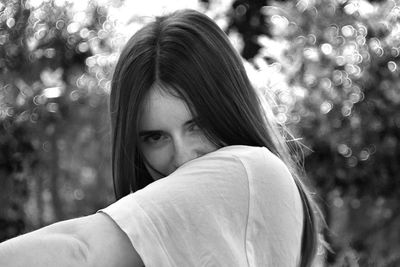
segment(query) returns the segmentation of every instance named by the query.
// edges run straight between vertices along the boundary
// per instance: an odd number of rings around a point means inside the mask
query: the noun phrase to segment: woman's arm
[[[89,216],[57,223],[7,241],[0,244],[0,266],[18,267],[27,266],[37,267],[50,266],[70,267],[77,266],[116,266],[138,266],[142,267],[143,263],[140,257],[131,244],[128,238],[112,220],[107,215],[100,213]]]

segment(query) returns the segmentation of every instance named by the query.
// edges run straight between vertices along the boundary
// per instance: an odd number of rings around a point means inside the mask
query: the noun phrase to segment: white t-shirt
[[[101,211],[110,216],[127,235],[146,267],[179,266],[297,266],[300,258],[303,218],[303,207],[297,187],[284,163],[264,147],[236,146],[228,146],[186,163],[169,176],[154,182],[146,187],[119,200]]]

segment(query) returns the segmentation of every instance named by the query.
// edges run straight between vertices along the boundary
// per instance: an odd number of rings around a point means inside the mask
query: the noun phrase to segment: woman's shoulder
[[[258,195],[281,196],[291,199],[296,195],[297,188],[293,178],[289,170],[283,162],[265,147],[241,146],[236,145],[222,148],[186,163],[179,168],[172,174],[149,185],[143,192],[157,191],[161,194],[169,194],[173,191],[175,196],[181,194],[185,196],[191,192],[199,192],[204,188],[204,195],[210,195],[214,189],[216,197],[222,188],[228,189],[232,192],[240,191],[245,192],[245,188]]]
[[[265,262],[260,261],[260,265],[264,265],[267,261],[272,266],[281,266],[285,260],[294,256],[299,257],[297,252],[301,242],[301,237],[303,221],[303,210],[301,198],[293,176],[284,162],[265,147],[241,146],[228,146],[209,154],[199,161],[212,162],[219,158],[218,172],[224,173],[226,178],[226,185],[232,184],[233,177],[242,182],[235,193],[246,191],[248,192],[240,199],[248,204],[247,210],[248,214],[246,242],[253,245],[255,254],[258,254],[257,259],[265,258]],[[263,250],[267,247],[271,248],[271,250]],[[275,256],[277,255],[285,256],[283,258]]]
[[[282,164],[283,162],[276,156],[266,147],[255,146],[239,145],[233,145],[229,146],[223,147],[217,150],[206,155],[205,157],[209,156],[210,157],[214,156],[227,157],[232,157],[241,160],[259,161],[263,162],[267,161],[273,164]]]
[[[259,194],[273,196],[277,198],[281,198],[298,203],[300,200],[297,187],[295,183],[294,178],[287,165],[277,156],[271,152],[268,148],[264,147],[245,146],[241,145],[239,146],[230,146],[222,148],[210,154],[208,157],[211,163],[215,158],[219,158],[219,169],[223,172],[232,168],[236,169],[236,172],[241,176],[245,176],[249,182],[250,190],[259,191]],[[224,165],[224,162],[228,162],[229,163]],[[239,170],[243,171],[239,174]]]
[[[244,166],[245,170],[248,172],[256,172],[261,173],[265,176],[269,173],[287,175],[291,175],[285,163],[277,156],[271,152],[268,148],[264,147],[253,146],[239,145],[234,145],[232,146],[227,146],[206,155],[205,155],[203,159],[200,158],[199,160],[213,160],[220,159],[220,167],[225,162],[230,162],[231,164],[238,163]]]

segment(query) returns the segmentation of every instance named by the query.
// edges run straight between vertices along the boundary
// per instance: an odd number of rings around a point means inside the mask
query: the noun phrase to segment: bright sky
[[[152,0],[128,0],[123,3],[123,6],[111,7],[108,9],[108,13],[110,20],[118,22],[118,27],[115,28],[116,31],[126,36],[130,36],[140,28],[143,26],[143,22],[139,22],[135,23],[133,19],[139,17],[145,20],[151,20],[155,16],[170,12],[174,10],[186,8],[197,9],[198,11],[199,7],[198,0],[176,0],[172,1]],[[104,2],[108,0],[106,0],[98,0]]]

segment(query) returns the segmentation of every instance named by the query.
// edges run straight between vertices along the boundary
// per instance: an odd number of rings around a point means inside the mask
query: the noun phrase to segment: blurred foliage
[[[322,207],[330,228],[325,233],[325,237],[335,252],[327,254],[327,262],[336,266],[396,266],[400,264],[400,243],[398,226],[400,219],[400,179],[400,81],[399,77],[400,21],[400,1],[337,1],[318,0],[312,1],[263,1],[265,5],[258,11],[266,17],[260,23],[260,16],[251,9],[257,1],[236,1],[233,21],[248,21],[250,28],[269,27],[267,32],[254,34],[251,42],[258,41],[259,47],[250,54],[255,56],[250,59],[262,75],[266,76],[273,71],[283,74],[282,81],[270,80],[269,86],[277,96],[276,115],[280,123],[293,129],[310,150],[305,149],[305,167],[310,178],[318,190]],[[256,14],[248,20],[246,11]],[[239,33],[243,24],[238,24]]]
[[[104,40],[106,29],[103,28],[107,16],[106,9],[92,4],[87,6],[83,12],[74,10],[71,3],[65,2],[57,6],[56,2],[47,1],[34,8],[24,1],[7,1],[0,4],[0,140],[1,152],[0,156],[1,190],[1,202],[0,221],[2,225],[0,238],[3,240],[27,230],[33,229],[57,220],[88,214],[110,202],[112,198],[109,164],[109,131],[107,111],[107,92],[109,85],[103,76],[110,75],[111,68],[107,68],[108,62],[102,62],[102,73],[88,72],[88,60],[95,52],[97,57],[111,48]]]
[[[400,232],[397,226],[400,220],[400,169],[400,82],[399,78],[400,32],[400,1],[333,0],[315,0],[279,1],[265,0],[203,1],[196,8],[204,10],[225,30],[250,67],[249,74],[256,87],[268,94],[273,93],[276,103],[273,107],[277,121],[300,136],[305,146],[304,164],[311,183],[315,185],[318,193],[317,199],[321,206],[329,227],[323,234],[334,250],[324,252],[328,266],[396,266],[400,264]],[[107,110],[107,101],[113,67],[118,57],[118,52],[131,34],[147,21],[145,12],[125,5],[135,5],[135,1],[83,1],[76,2],[64,0],[30,1],[13,0],[0,2],[0,241],[57,220],[89,214],[113,201],[110,166],[109,124]]]

